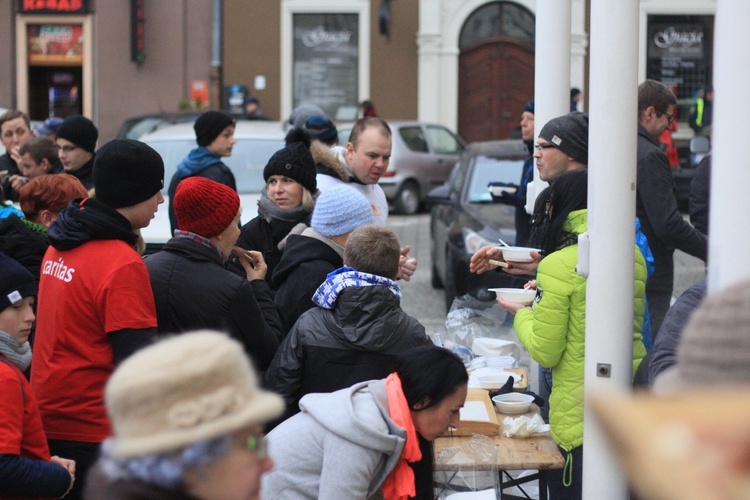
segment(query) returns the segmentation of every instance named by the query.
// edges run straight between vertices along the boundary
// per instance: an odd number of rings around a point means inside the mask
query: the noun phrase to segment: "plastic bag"
[[[447,340],[470,348],[475,338],[487,337],[514,340],[515,334],[509,335],[512,325],[512,317],[509,325],[507,321],[509,314],[494,301],[481,301],[468,294],[455,299],[446,318],[446,323]]]
[[[442,500],[447,499],[456,494],[470,492],[492,492],[498,496],[500,492],[500,477],[497,470],[497,449],[492,439],[486,436],[475,434],[463,445],[443,449],[435,458],[435,471],[436,497]]]

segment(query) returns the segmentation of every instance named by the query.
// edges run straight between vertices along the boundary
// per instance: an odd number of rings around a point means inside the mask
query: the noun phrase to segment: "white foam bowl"
[[[512,262],[527,263],[535,261],[531,256],[531,252],[540,252],[540,249],[525,247],[518,247],[512,246],[508,247],[504,246],[497,247],[500,249],[503,255],[503,259],[507,262]]]
[[[506,288],[489,288],[488,290],[496,293],[496,295],[509,302],[519,303],[525,305],[531,305],[536,295],[536,290],[532,289]]]
[[[511,414],[516,414],[525,413],[529,411],[534,398],[533,396],[527,394],[514,392],[494,396],[492,400],[497,410],[502,413]]]

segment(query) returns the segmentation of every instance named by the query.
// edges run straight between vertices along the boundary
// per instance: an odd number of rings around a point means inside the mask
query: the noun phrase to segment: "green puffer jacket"
[[[571,245],[548,255],[540,262],[537,273],[537,301],[533,309],[524,308],[518,311],[514,322],[514,326],[520,341],[539,364],[552,369],[553,388],[550,398],[550,431],[555,442],[568,451],[583,443],[584,393],[585,314],[586,300],[586,280],[575,272],[578,256],[578,245]],[[645,262],[639,250],[635,246],[635,307],[633,337],[633,369],[634,373],[646,353],[641,334],[645,304],[644,300],[647,275]],[[587,210],[579,210],[570,213],[564,225],[564,231],[576,234],[585,233],[587,225]]]

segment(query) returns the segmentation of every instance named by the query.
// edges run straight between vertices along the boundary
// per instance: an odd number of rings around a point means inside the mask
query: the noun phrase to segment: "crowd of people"
[[[315,105],[294,109],[284,147],[268,158],[258,212],[242,225],[243,211],[232,172],[221,160],[233,154],[235,120],[224,112],[206,111],[194,124],[197,144],[167,181],[173,236],[160,251],[144,258],[139,252],[139,230],[147,226],[164,200],[164,163],[154,149],[136,140],[114,140],[96,149],[98,131],[89,119],[76,115],[48,125],[54,136],[33,135],[26,114],[12,110],[0,117],[5,156],[0,157],[4,199],[20,203],[0,220],[0,380],[4,396],[0,411],[0,496],[99,498],[116,491],[119,498],[354,498],[432,498],[432,440],[458,423],[458,413],[466,398],[468,375],[462,362],[449,351],[433,346],[421,323],[401,309],[399,280],[409,280],[418,265],[387,225],[388,203],[378,183],[391,158],[391,129],[385,121],[371,114],[356,121],[346,145],[339,145],[335,124]],[[549,472],[550,498],[581,498],[583,462],[583,374],[585,343],[586,279],[577,274],[578,235],[586,231],[588,211],[588,114],[577,111],[549,120],[534,139],[534,101],[524,107],[520,129],[529,150],[517,191],[503,201],[516,207],[517,244],[537,248],[530,263],[506,262],[500,271],[529,278],[527,287],[537,290],[533,307],[497,299],[513,315],[518,339],[540,365],[540,393],[547,401],[552,435],[565,459],[565,469]],[[673,120],[676,98],[667,87],[649,79],[638,88],[638,153],[634,255],[633,373],[642,371],[648,386],[663,372],[680,373],[680,335],[692,310],[699,319],[706,283],[689,290],[670,310],[676,248],[706,260],[707,236],[683,220],[677,209],[670,166],[657,141]],[[497,247],[487,245],[472,256],[471,272],[494,272],[503,256]],[[549,186],[537,198],[532,215],[525,214],[526,189],[535,167]]]
[[[401,310],[399,280],[408,280],[418,265],[387,226],[388,206],[377,182],[389,166],[392,133],[386,122],[374,116],[359,120],[347,145],[338,147],[336,126],[314,105],[293,112],[285,146],[270,157],[263,173],[266,186],[258,205],[258,215],[244,224],[233,173],[221,160],[233,153],[235,120],[223,112],[207,111],[194,124],[197,144],[167,182],[174,236],[156,254],[141,256],[139,230],[147,226],[164,200],[164,163],[158,153],[141,141],[113,140],[96,149],[98,133],[91,120],[75,114],[58,123],[55,138],[33,134],[26,114],[12,110],[0,117],[5,147],[3,196],[20,204],[0,220],[0,284],[0,376],[4,397],[0,407],[0,497],[101,498],[115,492],[123,498],[251,498],[260,495],[260,477],[272,468],[263,433],[300,411],[304,416],[315,412],[305,402],[319,391],[344,394],[352,384],[383,378],[376,388],[361,384],[352,402],[373,417],[360,423],[383,437],[358,444],[367,461],[356,465],[372,473],[349,482],[354,490],[396,498],[431,488],[431,454],[427,443],[454,425],[466,395],[467,373],[461,360],[432,344],[420,323]],[[294,497],[294,463],[284,464],[284,475],[272,480],[278,498]],[[426,363],[453,381],[448,388],[420,368]],[[325,471],[321,493],[337,483],[335,469]],[[339,453],[336,448],[318,450],[321,465]]]

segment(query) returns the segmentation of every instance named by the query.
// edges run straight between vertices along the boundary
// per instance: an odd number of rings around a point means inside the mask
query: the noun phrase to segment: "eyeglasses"
[[[674,116],[663,111],[655,110],[658,115],[664,115],[666,116],[668,120],[668,124],[672,125],[671,124],[673,121],[674,120]]]
[[[535,150],[538,152],[540,152],[546,149],[553,148],[555,148],[555,146],[551,144],[536,144],[535,146]]]
[[[77,147],[79,146],[71,145],[67,145],[63,146],[57,146],[58,150],[60,150],[67,153],[71,152],[79,148]]]
[[[265,458],[267,454],[267,444],[264,433],[259,433],[261,434],[253,435],[248,437],[246,443],[246,448],[251,451],[253,451],[257,454],[260,459]]]

